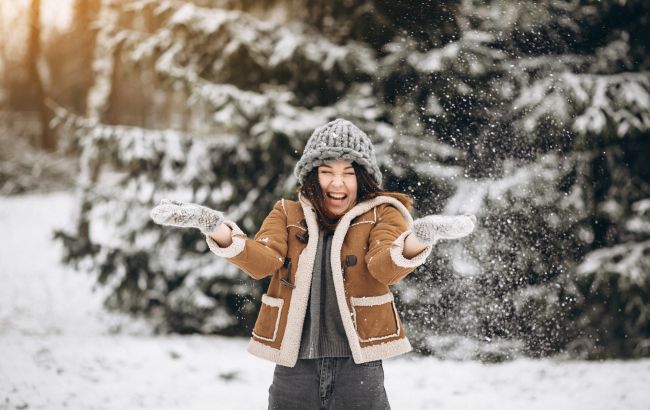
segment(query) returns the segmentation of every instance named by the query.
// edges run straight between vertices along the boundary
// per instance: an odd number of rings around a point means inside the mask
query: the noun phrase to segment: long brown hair
[[[320,186],[318,178],[318,167],[314,167],[306,176],[303,184],[298,187],[297,191],[310,201],[315,208],[320,229],[332,233],[335,229],[340,217],[332,214],[327,210],[324,201],[324,194]],[[384,191],[370,175],[364,167],[352,161],[357,181],[357,195],[356,202],[350,206],[376,197],[381,195],[393,197],[401,202],[409,210],[412,208],[413,200],[410,196],[402,193]]]

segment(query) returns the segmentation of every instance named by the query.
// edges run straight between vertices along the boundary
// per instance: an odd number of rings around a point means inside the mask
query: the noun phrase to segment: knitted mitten
[[[191,227],[200,229],[203,234],[208,235],[215,232],[224,220],[223,213],[203,206],[192,203],[186,203],[165,199],[163,199],[159,204],[151,210],[150,215],[154,222],[163,225],[182,227]]]
[[[472,215],[452,216],[440,215],[429,215],[418,219],[413,222],[412,231],[418,240],[422,243],[427,245],[431,245],[441,239],[457,239],[469,235],[474,229],[476,222],[476,217]]]

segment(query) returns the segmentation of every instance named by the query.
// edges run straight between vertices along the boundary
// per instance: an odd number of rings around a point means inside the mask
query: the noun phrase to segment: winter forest
[[[646,408],[650,399],[650,121],[650,2],[643,0],[394,0],[269,1],[231,0],[0,0],[0,230],[3,234],[0,273],[0,408],[265,408],[273,366],[244,352],[269,280],[255,281],[209,250],[200,230],[162,228],[151,220],[148,212],[164,198],[197,203],[223,212],[252,238],[278,198],[297,199],[293,170],[313,129],[339,116],[357,124],[373,139],[386,190],[407,193],[414,198],[413,216],[475,214],[479,225],[468,238],[437,243],[427,262],[391,289],[414,350],[407,358],[386,360],[386,386],[393,409],[520,408]]]

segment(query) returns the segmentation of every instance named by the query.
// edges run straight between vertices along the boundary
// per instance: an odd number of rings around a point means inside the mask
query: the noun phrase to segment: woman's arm
[[[278,201],[263,222],[258,232],[253,239],[248,238],[234,222],[226,220],[216,232],[205,237],[211,251],[217,255],[223,257],[255,279],[261,279],[270,275],[280,269],[286,257],[288,245],[288,237],[286,223],[286,215],[282,202]]]
[[[278,201],[270,213],[263,222],[260,230],[253,240],[249,239],[244,233],[234,222],[226,220],[223,213],[197,204],[163,199],[160,204],[151,210],[150,217],[158,224],[173,226],[198,228],[205,236],[209,249],[215,254],[223,257],[257,280],[272,274],[282,266],[287,252],[287,239],[286,214],[283,201]]]
[[[216,232],[213,233],[209,236],[218,243],[219,246],[224,248],[230,246],[232,243],[232,230],[225,224],[221,224]]]
[[[369,248],[365,258],[369,273],[377,280],[387,285],[391,285],[400,281],[424,262],[431,251],[432,246],[426,246],[422,248],[415,238],[408,239],[409,235],[407,222],[401,212],[392,206],[381,204],[378,209],[378,222],[371,230],[369,238]],[[407,250],[407,240],[410,245]],[[414,256],[407,258],[406,254]]]
[[[424,244],[419,241],[418,240],[415,235],[411,233],[405,239],[404,244],[403,255],[405,259],[410,259],[417,255],[426,249],[427,245]]]

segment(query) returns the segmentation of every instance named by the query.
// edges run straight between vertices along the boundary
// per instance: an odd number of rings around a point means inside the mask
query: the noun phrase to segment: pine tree
[[[436,312],[428,321],[444,333],[463,334],[494,343],[495,337],[524,342],[504,347],[536,355],[566,350],[587,357],[648,355],[645,339],[649,324],[642,301],[648,301],[648,275],[639,274],[631,287],[628,275],[605,265],[595,269],[576,264],[593,260],[592,249],[601,258],[618,254],[599,249],[615,245],[619,253],[628,248],[627,268],[634,272],[647,271],[647,232],[626,233],[629,218],[648,218],[635,211],[648,195],[648,168],[639,152],[648,152],[648,87],[647,54],[641,27],[648,18],[648,6],[638,2],[622,5],[612,2],[593,4],[541,2],[465,2],[456,16],[463,30],[458,41],[411,59],[414,70],[445,77],[443,91],[433,92],[438,111],[433,119],[442,141],[457,146],[467,145],[471,161],[464,170],[477,181],[457,180],[453,195],[443,199],[445,212],[477,212],[482,227],[472,240],[440,247],[439,253],[448,257],[434,262],[431,270],[441,272],[435,286],[410,287],[420,292],[406,292],[413,318]],[[424,351],[447,348],[431,337],[430,325],[417,327]],[[473,354],[495,360],[502,358],[487,346],[475,346]],[[603,307],[610,296],[616,302]],[[425,284],[429,277],[425,274],[420,279]],[[433,84],[423,79],[418,84]]]
[[[264,283],[255,283],[207,250],[204,237],[197,231],[162,229],[148,219],[148,210],[164,197],[201,203],[224,212],[252,235],[279,197],[294,197],[295,182],[293,167],[311,130],[330,119],[344,115],[385,139],[376,146],[384,152],[384,164],[397,141],[397,129],[377,120],[385,114],[367,82],[374,76],[378,66],[372,49],[354,42],[341,47],[297,24],[286,26],[261,21],[244,12],[202,7],[186,2],[135,1],[128,4],[105,2],[100,12],[95,63],[95,84],[88,96],[88,118],[79,118],[61,109],[59,114],[71,148],[80,150],[82,169],[79,182],[79,208],[76,231],[57,233],[67,248],[66,262],[99,274],[99,281],[114,289],[107,305],[135,312],[161,312],[165,326],[177,331],[236,333],[251,323]],[[153,128],[129,125],[130,113],[144,94],[133,89],[149,89],[152,106],[142,120]]]

